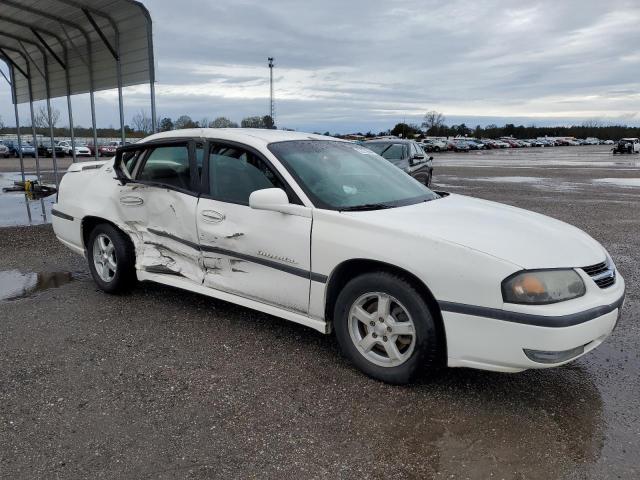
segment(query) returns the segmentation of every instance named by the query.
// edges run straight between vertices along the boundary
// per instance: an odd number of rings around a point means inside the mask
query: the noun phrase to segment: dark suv
[[[433,170],[433,157],[427,157],[424,151],[417,142],[412,140],[392,139],[386,140],[373,140],[364,142],[362,145],[368,148],[389,161],[409,174],[417,180],[427,186],[431,185]]]

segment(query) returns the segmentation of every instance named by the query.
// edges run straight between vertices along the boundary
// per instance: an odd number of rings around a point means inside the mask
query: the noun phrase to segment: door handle
[[[226,218],[224,214],[211,210],[205,210],[201,212],[201,216],[202,216],[204,221],[210,223],[218,223],[222,222]]]
[[[142,198],[135,196],[124,196],[120,198],[120,202],[122,205],[129,206],[137,206],[141,205],[145,202]]]

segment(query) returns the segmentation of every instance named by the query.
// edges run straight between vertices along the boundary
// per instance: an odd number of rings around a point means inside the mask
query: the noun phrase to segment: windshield
[[[439,198],[438,195],[369,149],[361,146],[345,142],[314,140],[275,142],[267,146],[271,151],[297,180],[301,187],[317,207],[335,210],[359,210],[388,208],[413,204]]]

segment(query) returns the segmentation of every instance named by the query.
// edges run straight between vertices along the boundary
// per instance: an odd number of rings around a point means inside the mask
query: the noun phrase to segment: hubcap
[[[100,234],[94,239],[93,250],[93,257],[95,269],[98,274],[103,281],[108,282],[112,281],[116,273],[117,267],[117,260],[114,245],[110,238],[104,234]]]
[[[416,337],[414,323],[407,309],[395,298],[387,294],[379,292],[370,292],[359,297],[353,304],[349,312],[348,324],[350,336],[358,351],[369,361],[379,366],[390,367],[398,366],[407,361],[415,349]]]

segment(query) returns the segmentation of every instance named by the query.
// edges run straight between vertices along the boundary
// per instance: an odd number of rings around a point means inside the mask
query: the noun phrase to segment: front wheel
[[[100,289],[108,293],[119,293],[127,291],[132,287],[136,280],[135,267],[135,249],[130,239],[122,232],[111,225],[106,223],[97,225],[90,233],[87,248],[89,267],[93,278]]]
[[[342,351],[352,362],[358,368],[371,377],[393,384],[404,384],[410,382],[423,370],[437,367],[440,352],[442,347],[436,322],[427,304],[422,296],[411,283],[401,276],[385,272],[375,272],[362,275],[351,280],[343,289],[336,302],[334,313],[334,324],[337,339]]]

